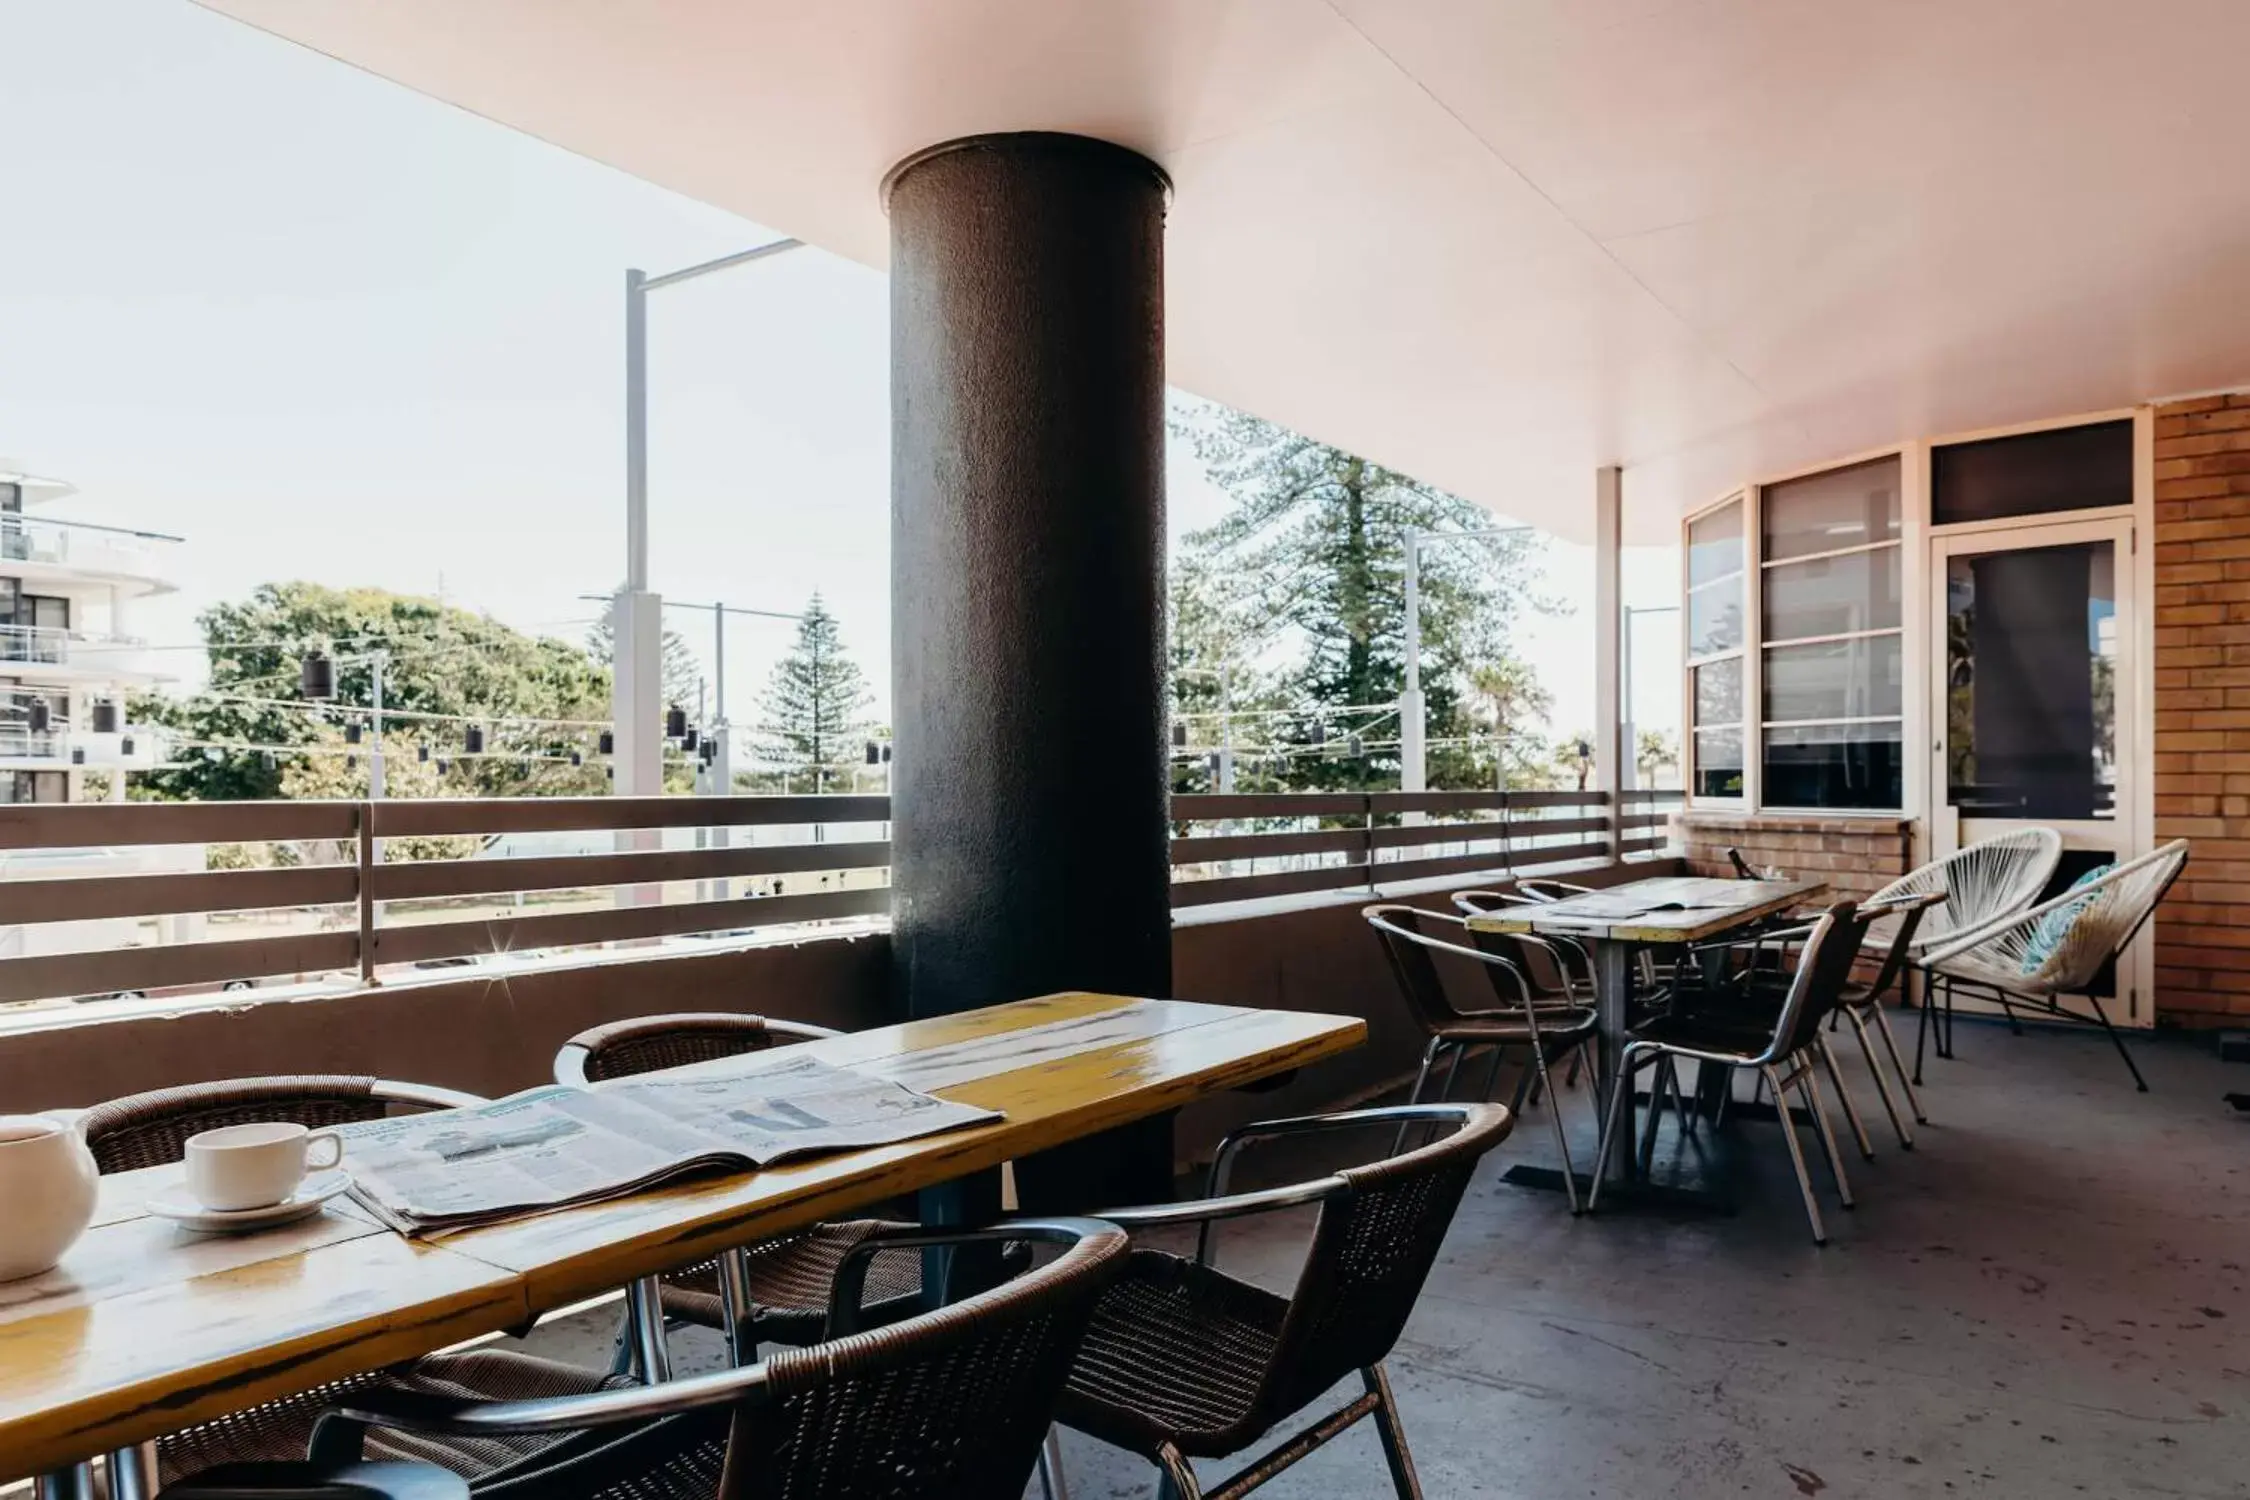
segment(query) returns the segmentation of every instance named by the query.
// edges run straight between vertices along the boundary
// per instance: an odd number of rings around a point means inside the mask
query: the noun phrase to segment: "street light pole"
[[[1421,640],[1419,590],[1420,552],[1425,545],[1437,541],[1486,540],[1536,532],[1536,527],[1521,526],[1489,529],[1431,532],[1408,526],[1404,532],[1404,688],[1398,701],[1401,730],[1401,790],[1416,792],[1426,790],[1426,708],[1420,672]]]
[[[383,800],[385,796],[384,710],[383,690],[384,676],[388,661],[388,651],[378,650],[368,656],[371,667],[371,727],[372,741],[369,766],[369,800]]]
[[[661,687],[662,655],[661,599],[649,589],[649,548],[647,502],[647,294],[653,290],[801,248],[802,242],[791,237],[652,277],[637,269],[626,270],[625,349],[626,509],[626,575],[612,602],[613,687],[612,714],[615,742],[615,793],[622,795],[658,795],[662,789]]]

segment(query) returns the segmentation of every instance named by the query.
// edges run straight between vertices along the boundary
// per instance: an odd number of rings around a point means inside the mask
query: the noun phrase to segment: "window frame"
[[[1754,487],[1743,486],[1683,517],[1681,525],[1681,605],[1682,699],[1685,730],[1681,749],[1683,794],[1688,805],[1734,810],[1755,807],[1757,765],[1753,750],[1753,706],[1762,687],[1755,660],[1757,598],[1753,542],[1758,518],[1754,503]],[[1743,740],[1742,791],[1739,795],[1707,794],[1698,790],[1700,737],[1707,727],[1697,719],[1696,669],[1730,660],[1739,660],[1742,666],[1741,713],[1736,722],[1708,725],[1713,732],[1732,728]],[[1742,640],[1730,649],[1698,656],[1692,652],[1692,594],[1732,580],[1739,581],[1742,597]],[[1699,522],[1725,512],[1730,507],[1741,508],[1740,554],[1738,571],[1697,585],[1692,583],[1692,528]]]

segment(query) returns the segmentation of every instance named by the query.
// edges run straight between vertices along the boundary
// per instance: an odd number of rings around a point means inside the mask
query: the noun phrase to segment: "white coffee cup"
[[[211,1211],[235,1211],[276,1205],[293,1196],[309,1169],[330,1169],[340,1164],[344,1149],[343,1141],[333,1130],[311,1130],[299,1123],[263,1122],[222,1127],[192,1135],[185,1144],[186,1179],[191,1195]],[[324,1157],[316,1153],[319,1147],[327,1147]]]

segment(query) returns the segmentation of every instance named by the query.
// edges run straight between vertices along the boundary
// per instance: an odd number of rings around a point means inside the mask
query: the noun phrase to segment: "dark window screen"
[[[1942,525],[2132,504],[2133,424],[2129,418],[2114,421],[1937,447],[1932,452],[1932,522]]]

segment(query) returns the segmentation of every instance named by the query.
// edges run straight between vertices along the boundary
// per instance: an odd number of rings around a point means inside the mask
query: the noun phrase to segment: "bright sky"
[[[159,642],[192,641],[194,612],[264,581],[292,578],[437,594],[515,624],[576,638],[622,573],[622,280],[627,265],[657,273],[765,241],[774,232],[373,78],[177,0],[0,0],[0,142],[0,444],[0,454],[80,487],[55,515],[183,533],[179,595],[142,609],[133,628]],[[668,598],[793,611],[818,587],[880,692],[888,671],[887,283],[880,274],[811,249],[651,295],[651,582]],[[1558,730],[1591,721],[1590,632],[1582,617],[1543,623],[1525,644],[1556,694]],[[742,718],[791,626],[750,620],[729,631],[730,710]],[[1642,624],[1641,718],[1677,724],[1672,616]],[[1174,535],[1215,519],[1224,501],[1177,450],[1169,479]],[[1628,599],[1669,603],[1677,575],[1669,555],[1628,553]],[[1555,591],[1585,599],[1591,564],[1585,549],[1555,547]],[[708,620],[676,613],[671,624],[707,654]]]

